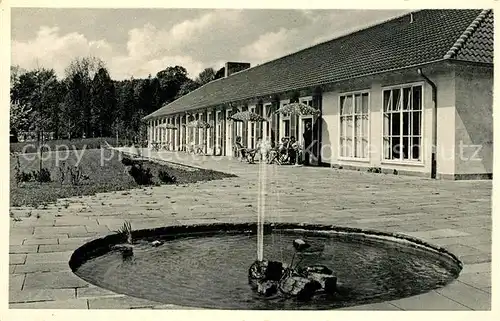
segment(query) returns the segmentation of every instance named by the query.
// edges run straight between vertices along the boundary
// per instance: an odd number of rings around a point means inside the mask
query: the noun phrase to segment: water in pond
[[[343,284],[342,291],[334,297],[317,296],[311,301],[303,303],[290,299],[266,299],[253,292],[248,285],[248,269],[255,259],[256,235],[222,234],[213,236],[175,238],[156,248],[146,244],[135,246],[133,259],[124,261],[119,253],[111,252],[87,261],[74,272],[89,282],[116,292],[160,302],[193,307],[228,309],[275,309],[284,310],[307,309],[329,309],[395,299],[418,294],[443,286],[457,277],[460,271],[456,263],[433,252],[412,248],[398,244],[342,236],[307,236],[308,240],[325,243],[324,254],[306,257],[300,265],[322,264],[331,268],[337,275],[339,282]],[[300,235],[274,232],[264,236],[264,258],[290,263],[294,251],[292,241]]]

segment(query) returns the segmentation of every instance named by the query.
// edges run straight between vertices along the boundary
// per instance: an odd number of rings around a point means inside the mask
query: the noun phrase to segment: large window
[[[291,132],[290,131],[290,123],[291,121],[289,117],[287,118],[289,119],[283,119],[283,125],[284,137],[290,137]]]
[[[343,95],[340,98],[340,156],[347,158],[355,158],[364,159],[368,158],[369,114],[369,98],[368,93],[353,93],[355,94]]]
[[[280,120],[280,139],[284,137],[290,137],[291,133],[291,119],[290,115],[279,114]],[[280,105],[281,108],[287,105],[288,105],[289,101],[285,102],[282,101]]]
[[[422,85],[410,85],[397,88],[388,89],[383,91],[384,117],[384,159],[388,160],[405,161],[421,161],[422,127]]]

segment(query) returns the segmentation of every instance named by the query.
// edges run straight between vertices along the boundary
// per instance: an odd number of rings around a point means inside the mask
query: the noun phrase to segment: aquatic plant
[[[125,239],[126,239],[126,243],[131,244],[132,244],[133,241],[132,236],[132,229],[131,224],[129,221],[125,221],[122,227],[115,232],[119,234]]]

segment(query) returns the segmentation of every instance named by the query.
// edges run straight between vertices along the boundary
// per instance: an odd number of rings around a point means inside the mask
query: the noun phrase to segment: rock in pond
[[[321,289],[321,285],[319,282],[300,276],[293,275],[284,278],[279,284],[279,290],[283,293],[290,296],[296,296],[300,300],[308,300],[312,298],[317,290]]]
[[[274,261],[263,260],[261,261],[256,261],[250,266],[248,274],[250,284],[254,287],[258,287],[257,281],[279,281],[283,275],[285,268],[284,264],[282,262]]]
[[[154,240],[156,241],[151,242],[151,244],[153,247],[157,247],[163,244],[163,242],[158,240]]]
[[[302,239],[297,239],[293,241],[293,245],[296,251],[300,253],[306,254],[310,254],[319,253],[323,252],[324,250],[325,245],[321,243],[313,243],[306,241]]]
[[[324,289],[326,293],[331,293],[335,292],[336,288],[337,278],[334,274],[332,270],[325,266],[321,265],[314,265],[312,266],[307,266],[299,269],[298,273],[299,275],[308,279],[316,281],[320,284],[322,289]]]
[[[258,281],[257,284],[257,292],[267,297],[275,295],[278,291],[277,282],[275,281],[267,280],[265,281]]]
[[[337,281],[337,277],[333,276],[325,279],[324,282],[323,288],[326,294],[333,294],[338,291]]]
[[[122,253],[122,257],[125,259],[133,256],[133,245],[129,244],[117,244],[112,247],[113,250],[116,250]]]
[[[310,244],[309,244],[302,239],[296,239],[293,241],[293,245],[296,251],[302,251],[310,247]]]

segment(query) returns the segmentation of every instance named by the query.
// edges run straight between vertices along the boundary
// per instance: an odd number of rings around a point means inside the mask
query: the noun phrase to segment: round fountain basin
[[[251,290],[248,283],[248,268],[256,258],[256,228],[254,224],[219,224],[214,225],[180,226],[148,230],[134,231],[135,244],[132,258],[125,259],[118,251],[111,250],[120,240],[119,235],[112,235],[88,243],[75,251],[70,262],[73,272],[88,282],[115,292],[159,302],[191,307],[227,309],[276,309],[283,310],[332,309],[398,299],[423,293],[443,286],[457,278],[461,270],[461,263],[451,253],[418,240],[396,235],[330,226],[279,224],[266,226],[264,238],[264,259],[290,263],[294,252],[293,239],[302,238],[325,245],[322,253],[314,253],[295,257],[294,261],[302,266],[322,264],[334,271],[340,284],[339,292],[332,296],[320,295],[307,302],[302,302],[289,298],[265,298]],[[153,240],[162,240],[164,244],[157,246],[150,245]]]

